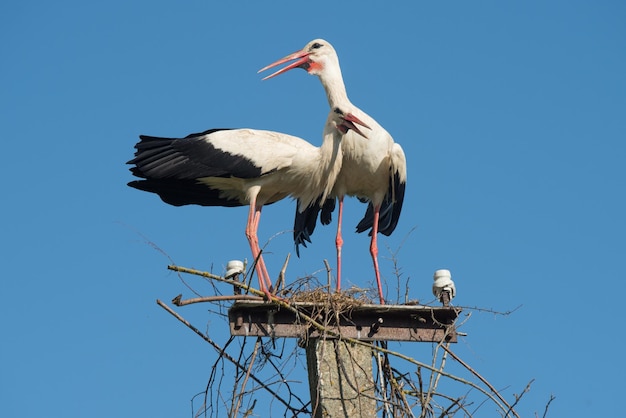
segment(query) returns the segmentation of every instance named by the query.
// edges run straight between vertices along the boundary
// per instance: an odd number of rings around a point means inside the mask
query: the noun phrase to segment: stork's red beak
[[[357,117],[350,113],[348,113],[341,116],[344,122],[337,127],[345,134],[348,130],[352,129],[352,130],[366,139],[369,138],[355,125],[359,125],[366,128],[371,130],[371,128]]]
[[[262,72],[275,67],[282,64],[290,61],[295,60],[295,61],[268,76],[265,77],[261,80],[269,79],[288,71],[294,68],[302,68],[307,69],[309,62],[308,56],[311,54],[308,51],[300,50],[289,55],[265,67],[258,71],[258,73]]]

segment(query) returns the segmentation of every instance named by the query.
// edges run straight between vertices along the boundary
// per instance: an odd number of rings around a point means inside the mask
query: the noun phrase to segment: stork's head
[[[330,117],[335,125],[336,129],[343,134],[345,134],[351,129],[358,134],[367,139],[367,136],[359,129],[357,125],[359,125],[368,129],[372,129],[370,127],[358,118],[349,112],[345,112],[341,109],[339,107],[335,107],[331,112]]]
[[[328,67],[334,65],[338,68],[338,58],[334,49],[330,43],[322,39],[316,39],[309,42],[304,48],[289,55],[259,70],[259,73],[285,63],[292,61],[291,63],[279,70],[262,79],[265,80],[271,78],[295,68],[302,68],[312,75],[319,75]]]

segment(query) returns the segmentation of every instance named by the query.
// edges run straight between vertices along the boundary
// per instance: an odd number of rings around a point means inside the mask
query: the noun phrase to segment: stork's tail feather
[[[390,178],[390,186],[389,190],[381,204],[379,215],[378,232],[384,235],[389,236],[395,229],[399,220],[403,204],[406,182],[401,181],[397,175]],[[372,234],[373,221],[374,217],[374,208],[371,202],[370,202],[363,218],[356,227],[356,232],[361,233],[369,229],[368,236]]]

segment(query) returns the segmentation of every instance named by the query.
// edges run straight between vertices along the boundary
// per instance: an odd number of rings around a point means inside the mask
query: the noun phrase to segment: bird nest
[[[329,292],[328,289],[320,288],[309,290],[302,290],[294,291],[288,299],[289,303],[296,304],[307,304],[314,305],[320,308],[339,313],[346,312],[363,305],[373,303],[372,299],[367,294],[369,289],[363,289],[353,288],[338,292]]]

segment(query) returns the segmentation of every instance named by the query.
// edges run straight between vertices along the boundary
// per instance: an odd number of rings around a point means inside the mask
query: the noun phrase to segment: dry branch
[[[488,381],[479,374],[472,368],[449,349],[448,347],[442,346],[443,349],[449,354],[458,362],[475,376],[493,392],[498,398],[507,408],[507,416],[509,411],[514,414],[518,418],[519,416],[500,394]]]
[[[182,300],[182,295],[179,295],[172,299],[173,304],[179,307],[192,304],[199,303],[214,302],[229,301],[244,300],[261,301],[264,299],[260,296],[248,295],[231,295],[217,296],[201,297],[193,298]]]
[[[229,355],[217,344],[201,332],[164,303],[157,299],[156,303],[160,306],[199,336],[213,347],[221,356],[229,361],[238,368],[247,373],[247,369],[236,360]],[[252,373],[250,373],[250,378],[252,379],[266,390],[293,413],[304,412],[294,408],[284,399],[277,393],[271,389],[266,385]]]

